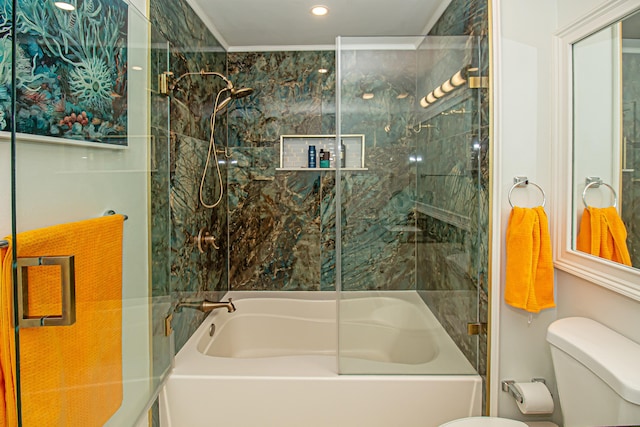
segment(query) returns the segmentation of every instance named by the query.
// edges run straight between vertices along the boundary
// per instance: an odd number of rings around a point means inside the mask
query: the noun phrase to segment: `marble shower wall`
[[[229,76],[239,86],[253,87],[256,91],[248,97],[239,100],[229,109],[228,120],[229,144],[232,156],[228,172],[229,206],[229,282],[231,290],[333,290],[333,233],[330,220],[333,216],[333,177],[330,172],[298,171],[278,171],[280,155],[280,135],[311,135],[335,133],[335,72],[333,51],[311,51],[307,52],[274,52],[228,53]],[[320,68],[328,69],[327,73],[318,72]]]
[[[335,134],[335,53],[331,51],[314,52],[292,52],[228,53],[229,76],[238,85],[255,88],[251,96],[238,101],[228,114],[229,143],[233,154],[228,172],[229,202],[230,288],[234,290],[335,290],[335,171],[278,171],[280,135]],[[345,76],[345,92],[350,97],[344,107],[355,111],[343,117],[343,133],[365,134],[366,145],[365,170],[343,173],[343,290],[381,289],[415,289],[415,271],[414,232],[406,233],[407,227],[416,228],[412,207],[415,189],[415,166],[409,161],[416,147],[411,132],[407,131],[415,89],[415,53],[383,51],[373,52],[360,51],[345,54],[349,75]],[[373,101],[363,101],[361,96],[364,86],[377,94]],[[327,69],[328,73],[318,73],[319,68]],[[407,94],[403,99],[396,98],[400,94]]]
[[[488,304],[487,271],[488,267],[489,145],[488,88],[473,89],[465,86],[417,113],[421,128],[418,134],[418,155],[422,160],[418,166],[416,211],[418,227],[424,233],[417,247],[417,289],[447,331],[481,375],[485,375],[487,357],[486,334],[479,337],[467,335],[467,322],[476,322],[479,305],[479,322],[487,322]],[[453,0],[420,49],[418,63],[418,90],[423,96],[444,82],[466,64],[478,69],[475,75],[488,76],[488,13],[486,0]]]
[[[341,105],[341,133],[346,134],[365,134],[365,171],[343,171],[341,184],[342,244],[342,289],[347,291],[356,290],[405,290],[416,289],[415,278],[415,243],[420,234],[417,229],[414,206],[416,195],[416,135],[412,128],[415,123],[416,54],[414,50],[382,50],[373,46],[377,41],[372,38],[372,50],[349,50],[350,38],[345,38],[342,43],[345,48],[340,52],[342,68]],[[362,99],[365,93],[373,95],[371,99]]]
[[[206,160],[210,137],[210,119],[216,94],[224,85],[222,79],[195,75],[182,78],[168,98],[154,92],[152,99],[163,106],[164,112],[153,118],[154,135],[153,160],[155,167],[152,177],[153,247],[153,266],[168,275],[169,280],[153,280],[153,296],[170,296],[169,307],[163,307],[164,312],[158,313],[153,332],[164,333],[164,318],[179,299],[207,299],[218,300],[227,290],[226,196],[218,207],[211,209],[204,208],[199,199],[198,191]],[[151,0],[150,5],[150,19],[154,30],[152,34],[154,73],[170,70],[176,78],[186,72],[213,71],[226,74],[226,53],[185,0]],[[173,322],[176,352],[180,349],[204,318],[204,313],[186,309],[174,315]],[[212,158],[207,169],[203,195],[204,201],[209,204],[217,200],[220,189],[214,160]],[[201,255],[193,240],[203,227],[216,237],[220,250],[210,249]],[[226,120],[223,115],[216,124],[216,146],[221,149],[226,143]],[[223,182],[222,189],[226,188],[226,166],[220,165]],[[163,242],[166,235],[170,235],[170,248]]]

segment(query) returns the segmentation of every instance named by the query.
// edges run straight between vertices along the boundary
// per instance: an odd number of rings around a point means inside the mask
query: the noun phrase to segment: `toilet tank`
[[[565,427],[608,425],[640,425],[640,344],[629,339],[593,320],[580,317],[571,317],[558,320],[550,325],[547,332],[547,340],[550,344],[560,403],[562,409]]]

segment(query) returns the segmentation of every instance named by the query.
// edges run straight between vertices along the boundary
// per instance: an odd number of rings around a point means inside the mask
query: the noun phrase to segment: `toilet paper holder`
[[[503,380],[501,383],[502,387],[502,391],[509,393],[517,402],[522,404],[524,401],[523,396],[519,392],[514,386],[515,382],[514,380]],[[530,382],[540,382],[546,385],[546,380],[543,378],[532,378]]]

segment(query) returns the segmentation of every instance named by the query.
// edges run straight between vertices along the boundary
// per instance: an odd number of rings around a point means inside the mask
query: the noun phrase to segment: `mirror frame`
[[[572,203],[573,159],[573,119],[572,48],[573,44],[594,33],[622,19],[633,12],[640,9],[640,0],[610,0],[557,32],[554,37],[554,60],[553,93],[557,95],[555,102],[555,112],[553,116],[554,142],[558,155],[553,157],[552,173],[553,181],[553,214],[555,219],[552,223],[554,250],[554,266],[559,269],[636,300],[640,301],[640,270],[607,260],[601,259],[576,250],[572,246],[572,231],[574,216]]]

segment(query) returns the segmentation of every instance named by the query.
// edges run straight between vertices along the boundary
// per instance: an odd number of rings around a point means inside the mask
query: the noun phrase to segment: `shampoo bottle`
[[[310,145],[308,151],[308,168],[316,168],[316,150],[314,145]]]
[[[320,158],[319,164],[320,162],[320,168],[328,168],[329,166],[329,159],[328,154],[330,153],[323,151],[325,150],[321,149],[319,155],[319,160]]]

